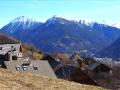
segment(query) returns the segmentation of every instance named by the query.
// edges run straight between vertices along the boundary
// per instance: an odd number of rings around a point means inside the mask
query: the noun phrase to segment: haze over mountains
[[[2,28],[1,28],[0,32],[1,32],[14,37],[21,41],[22,42],[31,44],[38,48],[40,50],[46,53],[61,53],[59,52],[68,53],[72,53],[76,51],[81,53],[80,54],[83,56],[91,56],[98,52],[107,47],[118,38],[120,37],[120,29],[118,29],[118,28],[94,22],[89,23],[85,23],[85,21],[79,21],[67,20],[63,18],[59,17],[53,17],[49,19],[45,22],[43,23],[38,21],[32,20],[34,19],[29,19],[23,16],[22,16],[13,20]]]

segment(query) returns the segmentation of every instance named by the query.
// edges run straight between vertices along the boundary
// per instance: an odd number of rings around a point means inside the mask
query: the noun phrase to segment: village
[[[13,71],[17,71],[21,73],[30,73],[38,75],[44,75],[53,78],[58,78],[70,81],[72,81],[83,84],[100,86],[109,89],[115,89],[120,88],[120,86],[119,79],[120,79],[119,75],[117,71],[115,71],[114,66],[109,64],[104,61],[108,59],[109,58],[102,58],[104,59],[98,58],[90,58],[82,57],[76,52],[72,54],[59,53],[57,54],[44,54],[42,53],[42,56],[38,59],[33,58],[33,54],[32,50],[31,49],[31,54],[32,56],[30,56],[26,53],[24,51],[21,43],[17,41],[7,37],[3,35],[1,35],[0,38],[0,67],[6,69]],[[40,53],[41,55],[41,52],[39,52]]]

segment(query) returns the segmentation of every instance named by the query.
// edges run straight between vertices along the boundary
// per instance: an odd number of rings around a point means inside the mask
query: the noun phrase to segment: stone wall
[[[15,49],[16,52],[19,52],[19,49],[21,44],[4,44],[0,45],[0,54],[5,55],[7,52]]]

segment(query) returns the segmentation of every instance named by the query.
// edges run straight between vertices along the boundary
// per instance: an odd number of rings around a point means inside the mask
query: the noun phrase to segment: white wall
[[[3,55],[7,53],[9,51],[13,49],[10,47],[14,46],[12,47],[16,49],[16,52],[19,52],[19,49],[21,44],[19,43],[17,44],[4,44],[0,45],[0,49],[2,46],[2,50],[0,50],[0,54],[4,54]]]

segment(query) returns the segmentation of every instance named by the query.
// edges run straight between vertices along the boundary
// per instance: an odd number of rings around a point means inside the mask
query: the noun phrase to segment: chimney
[[[22,54],[22,46],[20,45],[19,53],[20,51]]]

